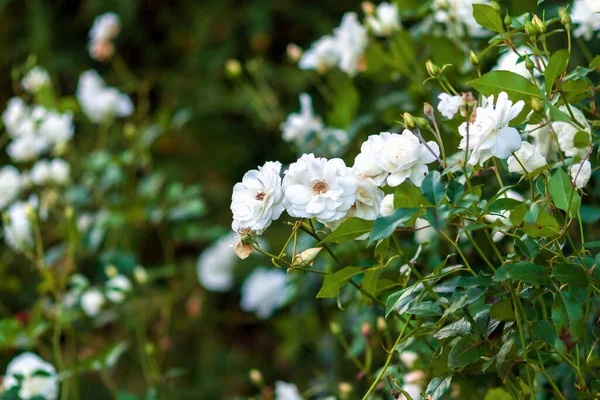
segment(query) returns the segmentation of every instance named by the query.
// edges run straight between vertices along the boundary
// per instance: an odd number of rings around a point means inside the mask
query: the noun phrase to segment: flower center
[[[261,201],[265,198],[266,194],[267,193],[261,192],[259,193],[255,196],[255,199]]]
[[[327,183],[323,181],[317,181],[313,186],[313,192],[316,194],[321,194],[327,191],[329,187]]]

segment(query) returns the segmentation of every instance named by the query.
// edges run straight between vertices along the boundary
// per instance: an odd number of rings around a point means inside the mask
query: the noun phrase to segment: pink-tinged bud
[[[424,103],[423,111],[426,116],[430,119],[434,117],[434,109],[431,104],[428,103]]]
[[[115,49],[113,44],[108,40],[98,40],[91,44],[90,54],[93,59],[102,62],[108,61],[114,55]]]
[[[262,374],[258,369],[251,369],[249,372],[249,377],[251,382],[254,384],[258,386],[262,386],[263,382],[264,382]]]
[[[298,62],[302,55],[303,51],[299,46],[293,43],[289,44],[286,49],[287,55],[290,60],[294,62]]]
[[[312,265],[313,262],[319,253],[322,249],[321,247],[317,247],[315,248],[311,248],[304,251],[299,254],[296,255],[294,259],[293,265]]]
[[[365,2],[362,2],[362,6],[363,12],[367,15],[371,16],[375,14],[376,10],[375,5],[371,2],[367,1],[363,1]]]
[[[366,338],[370,336],[372,331],[371,325],[367,322],[365,322],[362,326],[361,331],[362,335]]]
[[[378,331],[382,332],[386,330],[387,329],[387,325],[385,319],[381,316],[377,318],[377,327]]]
[[[234,244],[234,251],[239,258],[243,260],[247,258],[254,250],[251,245],[244,243],[240,240]]]

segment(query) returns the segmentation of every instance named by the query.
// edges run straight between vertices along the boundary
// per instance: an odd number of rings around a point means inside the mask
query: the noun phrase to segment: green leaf
[[[460,200],[462,196],[464,193],[464,185],[456,180],[452,180],[448,185],[447,191],[446,194],[452,205],[453,204],[457,204]]]
[[[549,279],[548,275],[544,268],[541,266],[526,262],[519,262],[517,263],[503,265],[502,267],[498,268],[493,278],[494,281],[501,282],[508,280],[515,281],[521,281],[533,285],[547,283]]]
[[[570,178],[563,169],[559,168],[550,179],[548,187],[553,202],[556,207],[570,214],[568,215],[573,218],[577,215],[577,211],[581,203],[581,197],[576,191]]]
[[[490,317],[498,321],[515,321],[515,314],[512,305],[511,300],[507,298],[507,299],[493,305],[490,310]]]
[[[426,199],[432,204],[439,205],[443,199],[445,194],[445,188],[443,183],[441,180],[441,176],[438,171],[434,170],[427,175],[424,179],[421,185],[421,192]]]
[[[412,301],[411,292],[411,288],[406,288],[392,294],[387,298],[386,303],[386,317],[395,310],[401,309],[405,306]]]
[[[448,206],[445,204],[435,208],[427,208],[425,211],[424,219],[428,221],[432,227],[438,231],[440,231],[446,226],[449,213]]]
[[[378,279],[378,275],[379,271],[377,270],[366,270],[365,274],[360,283],[360,285],[368,294],[375,295],[377,288]],[[363,299],[367,301],[371,301],[370,297],[367,297],[361,293]]]
[[[477,336],[471,335],[460,338],[450,351],[448,361],[448,366],[452,369],[456,369],[464,367],[477,362],[485,353],[485,344],[479,340]]]
[[[389,245],[390,239],[388,238],[378,242],[378,243],[375,248],[374,252],[374,256],[377,261],[383,264],[386,260],[387,254],[389,249]]]
[[[421,193],[420,189],[409,182],[405,181],[395,189],[394,194],[394,208],[410,208],[431,207],[432,205]]]
[[[488,205],[486,212],[490,213],[502,211],[509,211],[523,203],[517,200],[509,198],[502,197]]]
[[[396,228],[402,224],[408,222],[419,210],[415,208],[403,209],[397,209],[389,216],[379,218],[374,221],[369,240],[369,244],[374,243],[375,241],[387,238],[392,235]]]
[[[515,243],[519,249],[523,254],[529,258],[533,259],[538,256],[540,252],[539,247],[539,243],[527,235],[525,235],[519,239],[515,241]]]
[[[544,73],[546,86],[546,92],[547,96],[550,96],[552,92],[552,88],[555,81],[558,78],[565,72],[568,65],[570,56],[568,50],[563,49],[556,52],[551,56]]]
[[[573,141],[575,147],[579,149],[585,148],[589,146],[590,144],[590,140],[591,138],[589,133],[585,131],[580,131],[576,133],[576,134]]]
[[[528,104],[531,97],[541,97],[539,90],[534,84],[522,76],[512,72],[506,71],[491,71],[474,80],[467,82],[468,85],[473,87],[486,96],[494,95],[497,97],[498,93],[503,91],[507,93],[510,99],[514,101],[523,100]]]
[[[127,392],[119,391],[117,394],[117,400],[137,400],[138,398],[137,396],[129,392]]]
[[[585,288],[589,286],[589,275],[587,271],[584,267],[578,264],[560,263],[552,267],[552,271],[551,276],[556,279],[560,282],[564,284],[568,284],[574,286],[574,287]]]
[[[498,33],[502,33],[504,29],[502,19],[499,13],[492,7],[488,5],[482,4],[473,4],[473,16],[477,23],[482,26]]]
[[[463,318],[446,326],[442,328],[432,336],[437,339],[440,340],[456,336],[463,336],[468,335],[471,331],[471,323],[465,318]]]
[[[500,349],[498,353],[497,360],[497,366],[500,367],[502,363],[506,360],[506,358],[512,349],[514,344],[514,340],[515,339],[511,338],[509,340],[505,341],[505,342]]]
[[[373,221],[368,221],[357,218],[350,218],[342,223],[338,228],[323,239],[320,243],[341,243],[351,241],[365,234],[370,232],[373,226]]]
[[[550,237],[555,236],[559,234],[561,230],[560,226],[554,217],[546,212],[544,211],[539,213],[538,217],[535,223],[530,223],[523,226],[522,230],[528,235],[534,238],[546,237]]]
[[[430,397],[427,397],[432,400],[437,400],[441,399],[444,394],[447,393],[450,387],[452,379],[452,376],[447,376],[445,377],[436,377],[431,380],[426,390],[426,395]]]
[[[437,316],[441,315],[440,305],[435,302],[431,301],[423,301],[418,303],[411,306],[405,313],[410,314],[421,316]]]
[[[600,71],[600,55],[596,55],[592,60],[589,65],[589,68],[594,69],[597,71]]]
[[[564,291],[554,293],[554,302],[552,308],[552,319],[556,332],[560,338],[565,344],[570,351],[582,334],[584,329],[584,319],[582,307],[575,301],[574,297],[571,293]]]
[[[321,288],[316,297],[317,298],[333,298],[337,297],[342,288],[344,287],[351,278],[364,272],[366,269],[362,267],[346,267],[332,274],[328,275],[324,278],[323,284]]]
[[[488,391],[485,396],[483,400],[512,400],[513,398],[510,393],[505,390],[504,388],[499,387],[497,388],[493,388],[489,390]]]
[[[546,320],[540,320],[535,322],[534,322],[532,326],[532,330],[534,334],[538,339],[542,340],[548,344],[554,346],[556,338],[556,334],[555,333],[554,328],[550,322]]]

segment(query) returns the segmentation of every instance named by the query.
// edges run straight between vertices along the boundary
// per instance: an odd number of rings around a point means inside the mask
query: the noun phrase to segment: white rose
[[[57,112],[51,111],[45,114],[44,118],[39,127],[38,133],[48,144],[54,148],[58,148],[68,142],[73,136],[74,132],[73,117],[71,113],[67,113],[61,114]]]
[[[241,300],[240,304],[242,309],[249,312],[255,312],[258,318],[265,319],[271,316],[273,312],[284,304],[293,293],[292,289],[289,285],[289,278],[285,271],[277,269],[269,269],[262,267],[253,271],[243,284],[241,291]]]
[[[59,388],[58,376],[56,370],[52,364],[46,362],[35,354],[28,352],[21,354],[10,361],[7,367],[6,374],[3,381],[3,388],[7,391],[15,387],[19,387],[18,394],[19,398],[23,400],[28,400],[34,398],[42,398],[46,400],[56,400],[58,396]],[[38,374],[42,372],[45,374]],[[20,383],[18,378],[20,376]]]
[[[370,27],[376,36],[389,36],[393,33],[401,29],[399,12],[397,6],[388,2],[382,2],[377,7],[374,15],[367,15],[366,22]]]
[[[270,225],[272,221],[279,218],[284,209],[283,204],[283,198],[282,181],[280,176],[281,164],[278,162],[268,162],[263,166],[258,168],[258,170],[252,170],[246,173],[241,182],[236,184],[233,189],[231,208],[233,216],[232,230],[239,231],[245,229],[249,229],[260,234]]]
[[[300,218],[315,218],[321,222],[333,222],[344,218],[356,200],[355,194],[358,184],[352,170],[347,167],[342,159],[333,159],[317,158],[312,154],[304,154],[297,162],[290,165],[283,178],[284,206],[290,216]]]
[[[301,109],[300,113],[291,113],[286,120],[281,126],[283,140],[287,142],[292,142],[299,146],[305,143],[311,133],[320,131],[324,128],[323,123],[320,118],[314,115],[311,96],[303,92],[300,96],[300,101]]]
[[[526,125],[525,129],[524,131],[534,139],[533,143],[536,148],[543,157],[551,159],[554,159],[558,150],[557,143],[553,133],[550,125],[546,124],[539,124],[537,125]]]
[[[469,137],[468,144],[468,149],[470,152],[470,156],[468,160],[468,165],[483,165],[483,163],[493,156],[503,159],[508,158],[512,153],[520,148],[521,140],[519,133],[516,129],[508,126],[509,122],[513,119],[517,117],[524,107],[524,101],[520,101],[513,105],[512,101],[508,100],[508,96],[505,92],[501,92],[498,96],[497,101],[494,107],[494,96],[488,97],[486,107],[478,107],[476,113],[476,120],[468,125],[468,136],[467,133],[467,121],[460,125],[459,132],[463,139],[461,140],[459,148],[463,150],[467,149],[467,136]]]
[[[523,141],[520,148],[513,155],[508,158],[508,170],[511,172],[522,174],[530,173],[548,164],[547,163],[544,157],[540,153],[536,147],[525,141]],[[524,166],[525,172],[523,169]]]
[[[438,105],[438,110],[442,115],[448,119],[454,118],[455,114],[458,113],[459,109],[462,104],[462,97],[458,95],[452,96],[447,93],[441,93],[438,97],[440,101]]]
[[[380,187],[385,181],[389,173],[380,167],[377,162],[378,154],[380,154],[383,149],[384,142],[381,139],[379,135],[371,135],[361,146],[361,151],[355,158],[353,167],[357,175],[360,176],[369,177],[375,180]]]
[[[436,236],[437,232],[431,225],[427,220],[421,218],[417,218],[415,222],[415,242],[421,244],[427,243],[432,241]]]
[[[87,316],[92,318],[98,316],[100,312],[106,301],[105,297],[99,289],[95,288],[90,288],[83,293],[80,300],[80,303],[83,311]]]
[[[233,286],[234,280],[234,268],[237,261],[237,257],[232,246],[232,240],[228,237],[224,237],[214,242],[201,253],[197,261],[196,267],[196,271],[199,282],[205,289],[216,292],[224,292],[228,290]]]
[[[291,383],[287,383],[282,381],[276,381],[275,384],[275,400],[304,400],[300,394],[296,385]]]
[[[105,82],[95,70],[89,70],[82,73],[79,79],[76,96],[81,106],[83,111],[90,120],[95,123],[100,123],[118,117],[126,117],[132,114],[134,108],[130,98],[115,88],[106,86]]]
[[[519,55],[523,56],[528,55],[529,57],[537,66],[536,59],[529,48],[525,46],[518,47],[516,52],[511,49],[507,49],[507,51],[499,57],[497,65],[492,70],[509,71],[518,74],[531,81],[532,77],[530,72],[526,67],[526,63],[524,58],[520,59]],[[537,77],[541,75],[540,71],[534,68],[534,75]],[[543,63],[539,63],[541,67]]]
[[[7,211],[8,220],[4,224],[4,236],[7,244],[16,251],[22,251],[33,246],[33,236],[32,225],[28,215],[28,210],[33,206],[27,202],[18,201],[10,206]]]
[[[574,182],[576,187],[580,189],[585,187],[590,179],[592,170],[591,168],[591,164],[587,159],[586,161],[578,163],[572,165],[570,169],[570,173]]]
[[[32,94],[36,93],[42,88],[46,86],[50,83],[50,77],[48,73],[43,67],[35,66],[25,75],[21,81],[21,84],[24,90]]]
[[[600,3],[596,0],[574,0],[570,15],[573,24],[578,25],[573,34],[577,37],[582,37],[586,40],[591,40],[596,32],[600,30]]]
[[[1,210],[8,206],[13,200],[17,198],[20,193],[23,186],[23,179],[16,168],[10,164],[0,168],[0,210]]]
[[[414,185],[419,187],[429,170],[426,164],[433,162],[439,154],[439,149],[438,144],[432,141],[428,142],[429,149],[419,141],[419,139],[411,132],[405,129],[401,134],[384,132],[379,135],[378,143],[377,147],[382,149],[376,158],[377,165],[390,174],[387,178],[388,185],[394,187],[399,185],[409,178]]]
[[[51,160],[40,160],[31,168],[30,175],[31,181],[37,185],[43,185],[52,183],[60,185],[68,184],[70,172],[70,165],[65,161],[61,159],[55,159]]]
[[[375,220],[379,214],[382,201],[384,197],[384,192],[378,188],[377,184],[373,179],[366,177],[358,179],[358,185],[355,196],[356,196],[355,211],[354,216],[364,220]]]
[[[395,209],[394,206],[394,194],[387,194],[383,199],[380,205],[380,216],[385,217],[391,215]]]
[[[557,135],[560,148],[567,157],[572,157],[577,155],[581,157],[585,156],[589,150],[589,147],[579,148],[575,147],[574,139],[578,132],[582,131],[587,133],[591,137],[591,128],[584,114],[577,108],[571,105],[570,108],[575,118],[583,127],[583,129],[571,122],[556,121],[552,123],[552,128]],[[568,115],[570,115],[566,105],[561,105],[559,110]]]
[[[345,13],[339,27],[334,30],[334,35],[340,56],[339,63],[339,68],[346,73],[351,76],[355,75],[358,71],[360,62],[368,44],[368,37],[365,29],[358,20],[357,14],[353,12]]]
[[[340,56],[336,39],[332,35],[327,35],[322,37],[312,44],[302,55],[299,61],[299,68],[306,70],[316,70],[323,73],[330,69],[334,68],[338,63]]]
[[[97,17],[94,21],[89,33],[90,41],[94,42],[96,41],[111,40],[115,38],[118,34],[120,30],[120,19],[118,15],[112,12],[108,12]]]

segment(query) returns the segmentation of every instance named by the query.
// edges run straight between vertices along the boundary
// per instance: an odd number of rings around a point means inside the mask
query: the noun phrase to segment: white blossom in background
[[[347,167],[342,159],[333,159],[317,158],[312,154],[304,154],[298,161],[290,165],[284,174],[283,182],[284,198],[284,206],[290,216],[300,218],[315,218],[321,222],[333,222],[344,218],[356,200],[355,194],[358,184],[351,169]]]
[[[570,15],[572,23],[577,26],[573,33],[577,37],[582,37],[586,40],[590,40],[594,37],[594,33],[600,30],[600,2],[596,0],[574,0]]]
[[[256,313],[257,317],[261,319],[265,319],[271,316],[274,311],[284,305],[293,293],[293,289],[289,284],[289,278],[286,272],[277,269],[261,267],[254,270],[246,279],[241,289],[241,307],[244,311]]]
[[[287,142],[292,142],[299,146],[306,142],[311,133],[321,131],[324,127],[322,120],[314,114],[311,97],[306,93],[302,93],[300,96],[300,112],[290,114],[285,122],[281,126],[283,140]]]
[[[571,176],[574,181],[576,188],[580,189],[585,187],[590,179],[592,170],[591,164],[587,159],[585,161],[571,165],[570,172]]]
[[[517,117],[524,107],[524,101],[519,101],[514,105],[512,101],[508,100],[508,96],[505,92],[501,92],[498,96],[497,102],[494,105],[494,96],[489,96],[486,107],[478,107],[476,113],[476,120],[469,124],[469,134],[468,149],[470,153],[468,160],[468,165],[483,165],[483,163],[493,156],[498,158],[505,159],[509,157],[511,153],[519,149],[521,145],[521,139],[518,131],[514,128],[508,126],[509,122],[513,119]],[[459,148],[463,150],[467,149],[467,121],[459,126],[459,133],[463,138],[460,143]]]
[[[576,134],[581,131],[589,133],[591,140],[591,127],[583,113],[577,108],[571,105],[569,107],[575,118],[583,127],[583,129],[571,122],[556,121],[552,123],[552,128],[557,136],[560,148],[567,157],[577,156],[584,157],[587,153],[590,147],[578,148],[576,147],[574,141]],[[562,105],[558,109],[567,115],[570,115],[566,106]]]
[[[380,212],[380,208],[384,197],[384,193],[373,179],[366,177],[358,179],[358,186],[355,194],[356,200],[354,214],[355,217],[365,220],[375,220],[378,216]]]
[[[8,220],[5,220],[3,230],[5,240],[8,245],[16,251],[22,252],[25,249],[33,247],[33,232],[32,223],[28,215],[33,206],[28,202],[19,201],[14,203],[8,208],[7,213]]]
[[[40,160],[35,163],[29,174],[31,181],[35,184],[40,186],[50,184],[64,185],[68,183],[70,179],[70,165],[64,160],[58,158],[51,160]]]
[[[215,241],[201,253],[197,261],[196,270],[199,282],[206,290],[217,292],[224,292],[228,290],[233,286],[234,280],[234,268],[237,261],[237,257],[232,246],[233,242],[230,237],[226,236]]]
[[[19,136],[21,132],[21,127],[24,121],[29,119],[29,111],[27,105],[21,97],[13,97],[8,101],[7,106],[2,115],[2,121],[10,137],[14,137]]]
[[[329,35],[324,36],[312,44],[310,48],[304,52],[299,61],[299,68],[307,70],[316,70],[322,74],[335,66],[352,77],[359,71],[362,58],[368,44],[368,37],[365,27],[360,24],[356,12],[345,13],[342,19],[340,26],[333,30],[333,36]]]
[[[388,36],[401,29],[400,17],[397,5],[387,2],[382,2],[376,7],[374,15],[366,15],[366,23],[372,30],[375,35],[384,37]]]
[[[280,175],[281,167],[281,163],[277,162],[268,162],[256,170],[248,171],[244,176],[241,182],[237,183],[233,189],[231,209],[233,215],[232,230],[237,231],[248,229],[260,234],[270,225],[272,221],[279,218],[284,209],[283,204],[283,199],[282,180]]]
[[[8,365],[2,384],[5,392],[15,387],[19,387],[18,394],[19,398],[23,400],[35,399],[57,400],[59,389],[59,383],[56,370],[52,364],[46,362],[34,353],[26,352],[12,359]]]
[[[525,132],[534,139],[533,144],[539,153],[544,157],[548,159],[554,159],[557,151],[558,151],[557,142],[555,138],[550,125],[548,124],[542,124],[532,125],[530,124],[525,127]]]
[[[400,359],[405,366],[409,369],[412,370],[415,366],[416,363],[419,358],[418,354],[412,351],[402,351],[400,354]]]
[[[107,87],[104,81],[98,73],[94,70],[89,70],[82,73],[79,79],[76,96],[81,106],[83,111],[90,120],[95,123],[100,123],[108,121],[117,117],[127,117],[133,113],[133,104],[128,95],[121,93],[118,89],[111,87]]]
[[[487,214],[483,216],[488,222],[493,223],[498,221],[504,226],[511,226],[510,217],[510,211],[502,211],[491,214]],[[508,190],[502,194],[501,194],[499,198],[506,198],[516,200],[520,202],[524,202],[525,198],[519,193],[513,190]],[[492,241],[497,242],[499,241],[506,236],[500,231],[495,231],[492,236]]]
[[[275,400],[304,400],[300,394],[296,385],[291,383],[289,383],[282,381],[276,381],[275,384]]]
[[[464,36],[477,37],[482,37],[491,34],[476,22],[473,16],[473,4],[489,4],[489,0],[435,0],[432,5],[434,18],[436,22],[446,25],[447,29],[447,33],[450,37],[457,38],[463,38]]]
[[[366,30],[358,20],[357,14],[353,12],[345,13],[339,27],[334,29],[334,33],[340,53],[339,68],[351,76],[355,75],[359,69],[359,65],[368,43],[368,38]]]
[[[462,97],[459,95],[452,96],[447,93],[441,93],[437,98],[441,101],[438,103],[438,110],[444,117],[448,119],[452,119],[458,113],[459,109],[462,104]]]
[[[21,80],[21,85],[25,91],[31,94],[34,94],[44,87],[50,85],[50,77],[46,69],[38,66],[34,66]]]
[[[419,244],[423,244],[432,241],[437,235],[437,231],[431,225],[427,220],[421,218],[417,218],[415,222],[415,242]]]
[[[88,45],[88,49],[91,57],[98,61],[107,61],[114,53],[114,46],[111,41],[117,36],[120,30],[120,21],[119,16],[112,12],[108,12],[96,18],[90,30],[89,35],[90,41]]]
[[[13,166],[7,165],[0,168],[0,210],[5,208],[14,200],[18,197],[23,186],[23,179],[18,170]]]
[[[423,144],[419,140],[413,133],[406,129],[400,134],[384,132],[377,136],[372,141],[377,143],[372,147],[374,147],[382,150],[376,155],[376,161],[378,166],[390,174],[387,178],[388,185],[394,187],[403,183],[406,179],[410,179],[414,185],[420,187],[425,176],[429,171],[427,164],[435,161],[440,152],[438,144],[433,141],[428,142],[429,149]]]
[[[106,298],[112,302],[117,303],[121,303],[132,290],[132,282],[124,275],[120,274],[115,276],[106,282],[105,288]]]
[[[88,317],[93,318],[99,315],[101,310],[106,302],[106,299],[101,290],[97,288],[93,287],[86,290],[81,296],[80,303],[83,311]]]
[[[381,139],[379,135],[371,135],[361,146],[361,151],[355,158],[353,167],[357,175],[372,178],[380,186],[384,184],[389,174],[389,173],[379,166],[377,161],[378,155],[382,152],[384,143]]]
[[[380,205],[380,216],[384,217],[388,216],[392,214],[395,208],[394,207],[394,194],[387,194],[383,199]]]
[[[73,115],[69,112],[61,114],[54,111],[50,111],[45,114],[42,122],[40,123],[38,131],[38,136],[42,137],[52,148],[58,149],[70,140],[74,135]]]
[[[32,161],[40,157],[48,148],[48,142],[43,138],[39,136],[31,134],[20,136],[12,140],[7,147],[6,150],[11,159],[16,162],[27,162]]]
[[[509,48],[498,59],[497,65],[492,70],[509,71],[518,74],[531,81],[532,77],[530,72],[526,67],[526,63],[524,58],[520,60],[519,54],[522,56],[529,55],[530,59],[535,65],[536,59],[530,49],[524,46],[518,47],[516,52]],[[540,70],[534,69],[534,75],[537,77],[541,76]],[[543,68],[541,62],[539,66]]]
[[[336,39],[330,35],[326,35],[314,42],[302,55],[298,64],[300,69],[307,70],[315,70],[321,73],[323,73],[337,66],[340,58],[340,55]]]
[[[531,144],[525,141],[523,141],[520,148],[512,155],[507,159],[508,169],[511,172],[522,174],[530,173],[548,164],[547,163],[545,158],[541,154],[538,149]]]
[[[409,394],[410,398],[415,399],[419,399],[423,397],[419,394],[423,391],[421,385],[408,383],[403,385],[402,384],[402,389]],[[407,397],[403,394],[402,393],[398,399],[399,400],[407,400]]]

